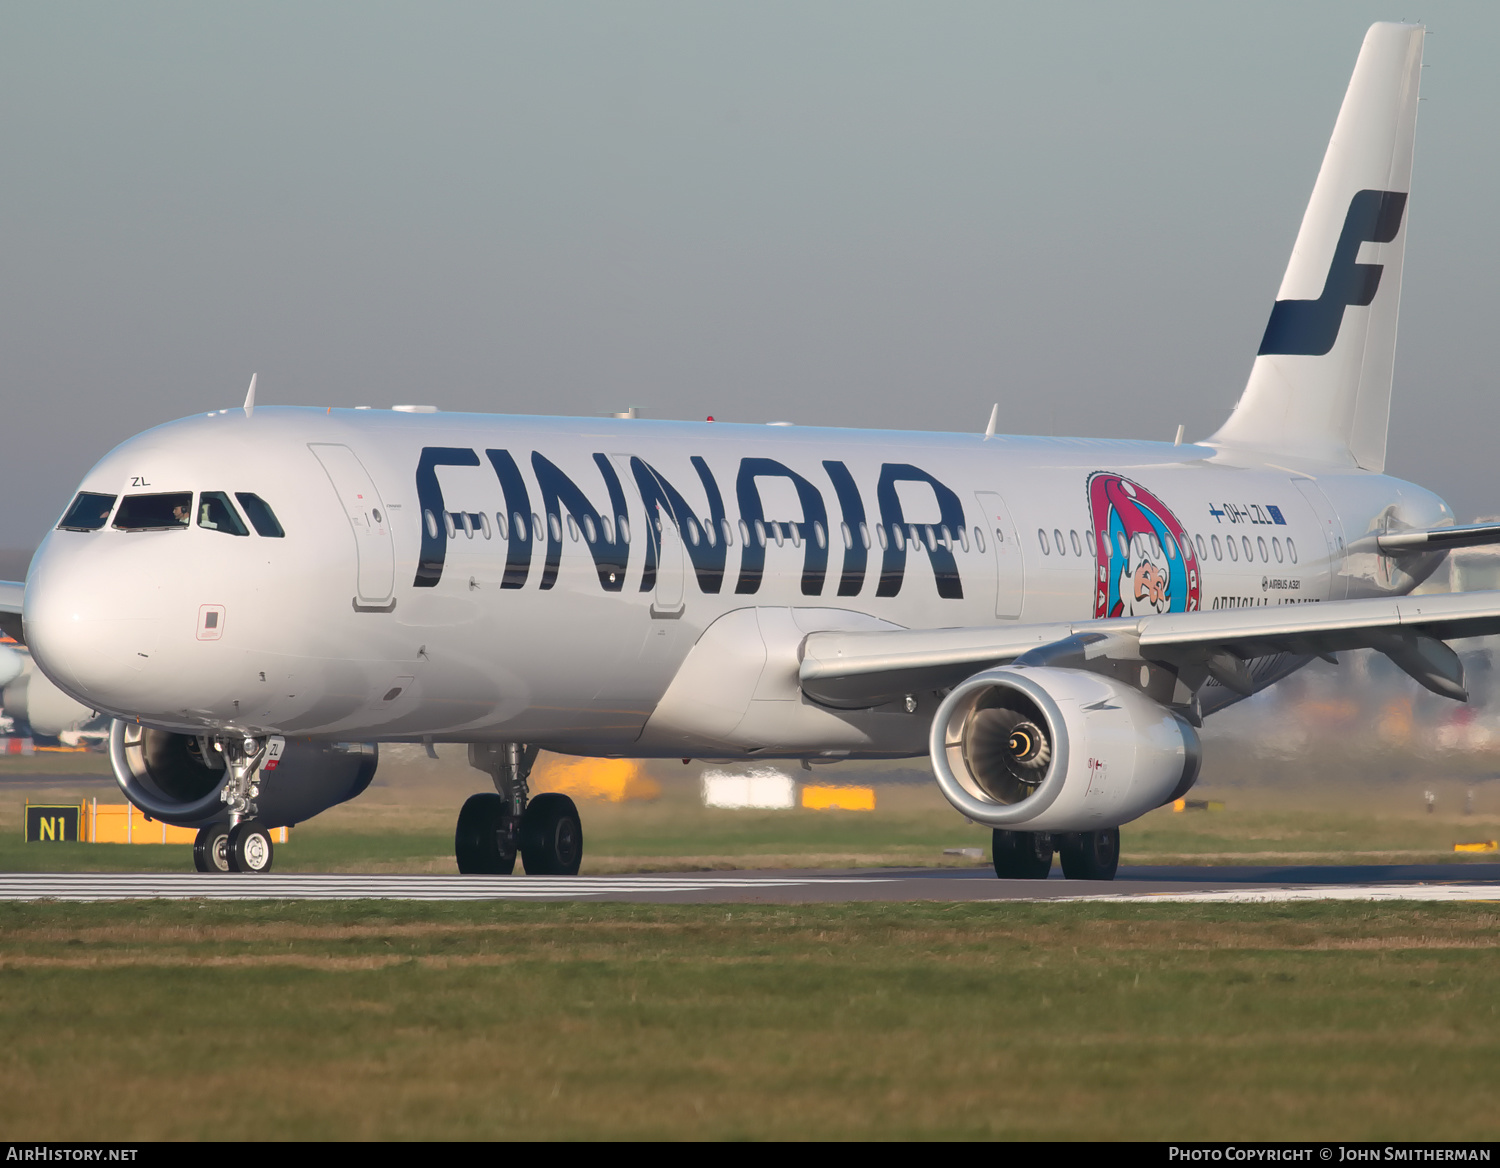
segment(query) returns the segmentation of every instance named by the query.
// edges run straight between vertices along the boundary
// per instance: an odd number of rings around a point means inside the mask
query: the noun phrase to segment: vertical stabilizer
[[[1327,463],[1383,471],[1384,465],[1424,28],[1410,24],[1378,23],[1366,35],[1247,386],[1232,414],[1210,442]]]

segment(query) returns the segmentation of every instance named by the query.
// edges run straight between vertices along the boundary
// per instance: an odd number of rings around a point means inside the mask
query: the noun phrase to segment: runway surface
[[[1500,901],[1500,863],[1444,865],[1288,867],[1123,867],[1114,882],[1069,881],[1056,875],[1046,881],[997,880],[990,869],[870,869],[563,877],[322,874],[206,875],[191,873],[116,873],[0,874],[0,901],[86,901],[140,899],[266,900],[270,899],[455,901],[459,900],[675,903],[818,903],[864,901],[1116,901],[1124,903],[1253,902],[1320,900]]]

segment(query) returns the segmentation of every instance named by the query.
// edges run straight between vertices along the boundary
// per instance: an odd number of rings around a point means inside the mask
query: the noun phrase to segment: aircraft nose
[[[95,708],[120,713],[128,712],[147,682],[159,644],[162,621],[159,587],[151,585],[152,573],[142,576],[138,565],[120,561],[136,558],[122,540],[107,540],[93,533],[53,533],[36,555],[28,578],[23,608],[26,633],[32,655],[45,674],[79,700]]]

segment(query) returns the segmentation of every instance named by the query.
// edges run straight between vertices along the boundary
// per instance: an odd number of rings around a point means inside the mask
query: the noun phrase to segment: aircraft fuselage
[[[166,424],[121,444],[91,471],[79,489],[115,499],[113,519],[94,530],[54,530],[38,553],[27,587],[27,630],[39,663],[61,686],[98,709],[187,733],[226,729],[332,739],[536,742],[567,751],[625,754],[919,754],[926,729],[904,709],[830,712],[801,698],[795,680],[797,643],[822,629],[929,628],[1085,620],[1098,616],[1312,602],[1405,592],[1420,579],[1359,542],[1366,533],[1452,520],[1434,494],[1383,475],[1257,467],[1205,446],[745,425],[261,407],[249,418],[238,408]],[[715,715],[696,728],[659,709],[691,650],[717,624],[704,649],[720,688]],[[211,519],[204,491],[263,498],[286,533],[279,539]],[[192,493],[187,521],[149,530],[120,530],[119,499]]]

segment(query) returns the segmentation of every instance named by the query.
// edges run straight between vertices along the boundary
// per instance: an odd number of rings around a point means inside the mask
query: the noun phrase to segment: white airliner
[[[1461,527],[1435,494],[1383,474],[1423,30],[1386,22],[1368,32],[1246,388],[1230,418],[1209,440],[1183,444],[1001,436],[998,406],[984,435],[441,413],[421,406],[388,410],[254,407],[254,382],[243,406],[183,419],[123,442],[91,470],[21,584],[0,585],[0,609],[23,613],[27,643],[47,676],[82,703],[113,715],[112,762],[125,796],[153,817],[199,828],[198,868],[264,872],[272,861],[268,828],[305,819],[365,789],[381,742],[463,743],[497,788],[464,804],[455,839],[461,872],[511,872],[519,850],[527,873],[576,874],[583,852],[578,811],[564,795],[527,795],[535,751],[639,757],[831,760],[929,755],[940,790],[962,815],[994,829],[994,867],[1003,877],[1044,877],[1057,851],[1067,876],[1108,880],[1118,864],[1119,826],[1185,793],[1199,775],[1201,719],[1333,652],[1373,646],[1431,690],[1464,701],[1463,669],[1446,639],[1500,632],[1500,592],[1409,597],[1451,548],[1500,541],[1500,525]]]

